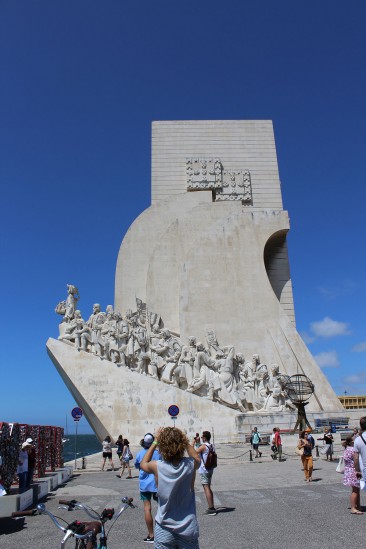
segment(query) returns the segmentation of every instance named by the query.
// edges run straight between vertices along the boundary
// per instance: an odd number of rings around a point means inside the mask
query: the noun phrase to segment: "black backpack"
[[[208,448],[208,454],[206,455],[205,466],[206,469],[213,469],[217,467],[217,455],[211,444],[205,446]]]

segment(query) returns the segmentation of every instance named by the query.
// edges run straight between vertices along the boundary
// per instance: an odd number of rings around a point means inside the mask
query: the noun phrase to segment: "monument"
[[[288,214],[283,208],[272,123],[268,121],[174,121],[152,123],[152,204],[132,224],[122,242],[117,262],[114,306],[108,304],[104,313],[100,304],[95,304],[88,320],[84,320],[78,307],[79,293],[75,285],[67,284],[68,299],[58,304],[56,311],[63,316],[58,340],[48,339],[47,349],[56,367],[100,439],[109,434],[115,439],[121,431],[130,438],[171,422],[166,410],[175,403],[181,411],[176,423],[192,434],[201,429],[213,430],[217,441],[237,441],[256,424],[263,430],[275,424],[287,429],[295,426],[297,411],[286,388],[290,376],[301,375],[309,377],[314,387],[307,406],[307,418],[343,415],[344,409],[296,330],[294,306],[286,240],[289,224]]]

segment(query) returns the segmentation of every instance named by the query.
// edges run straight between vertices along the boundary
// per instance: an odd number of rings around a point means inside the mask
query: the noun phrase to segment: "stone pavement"
[[[215,504],[219,511],[217,516],[205,516],[206,501],[198,478],[196,482],[197,511],[200,527],[200,549],[221,549],[226,546],[232,549],[295,549],[344,548],[351,543],[355,547],[364,547],[366,515],[360,516],[351,515],[349,509],[349,488],[342,486],[342,476],[335,472],[336,464],[319,458],[314,461],[314,482],[310,484],[305,483],[300,460],[291,450],[285,462],[279,463],[270,459],[270,449],[264,446],[262,458],[249,461],[248,445],[218,445],[219,465],[214,474],[213,488],[215,496]],[[100,472],[101,453],[88,458],[86,471],[78,470],[70,481],[59,488],[47,498],[46,505],[50,511],[71,521],[85,519],[85,515],[80,511],[69,512],[58,509],[58,498],[76,499],[99,510],[106,506],[118,508],[121,496],[133,497],[138,509],[128,509],[115,524],[109,536],[109,547],[119,549],[132,549],[152,546],[141,541],[147,535],[139,496],[137,471],[133,473],[134,479],[117,479],[115,471]],[[61,532],[55,528],[49,517],[43,515],[18,519],[0,519],[0,548],[5,549],[17,549],[21,548],[43,549],[60,546]],[[366,506],[366,498],[362,496],[361,502]],[[132,448],[134,456],[139,449]],[[75,546],[70,540],[69,548]]]

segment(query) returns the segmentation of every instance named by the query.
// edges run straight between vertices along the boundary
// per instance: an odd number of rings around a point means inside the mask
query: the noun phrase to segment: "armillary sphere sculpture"
[[[314,386],[311,380],[303,374],[296,374],[289,377],[286,381],[284,387],[291,401],[296,407],[298,411],[298,415],[296,424],[293,431],[296,431],[298,427],[300,431],[305,430],[306,426],[312,429],[310,424],[307,419],[305,409],[309,399],[314,392]]]

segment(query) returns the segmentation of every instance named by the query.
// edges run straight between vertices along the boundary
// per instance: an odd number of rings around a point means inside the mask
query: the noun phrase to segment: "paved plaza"
[[[284,548],[295,549],[344,548],[350,544],[361,548],[365,546],[366,514],[362,516],[351,515],[349,509],[349,489],[342,485],[343,477],[335,472],[336,464],[316,457],[314,463],[313,483],[305,484],[300,459],[289,449],[286,461],[281,463],[271,460],[269,447],[264,447],[262,458],[249,461],[248,445],[218,445],[219,465],[214,474],[213,488],[215,495],[215,504],[219,511],[218,516],[205,516],[206,502],[198,478],[196,482],[197,511],[200,527],[200,549],[237,549],[248,548],[275,549]],[[86,520],[82,511],[69,512],[58,509],[58,498],[76,499],[99,510],[106,506],[118,508],[121,497],[126,495],[134,498],[139,508],[132,510],[128,509],[115,524],[109,537],[109,547],[119,549],[133,549],[152,545],[143,543],[146,532],[142,506],[139,499],[138,474],[136,469],[131,480],[117,478],[114,471],[100,472],[101,453],[88,458],[86,471],[77,470],[72,479],[49,495],[45,503],[48,509],[59,516],[66,516],[69,522],[76,519]],[[18,549],[23,546],[32,549],[59,548],[62,535],[47,516],[35,516],[16,520],[0,519],[0,548],[5,549]],[[366,497],[361,496],[361,503],[366,507]],[[138,448],[132,448],[135,457]],[[341,449],[339,445],[335,452],[340,453]],[[75,545],[70,541],[69,548]]]

